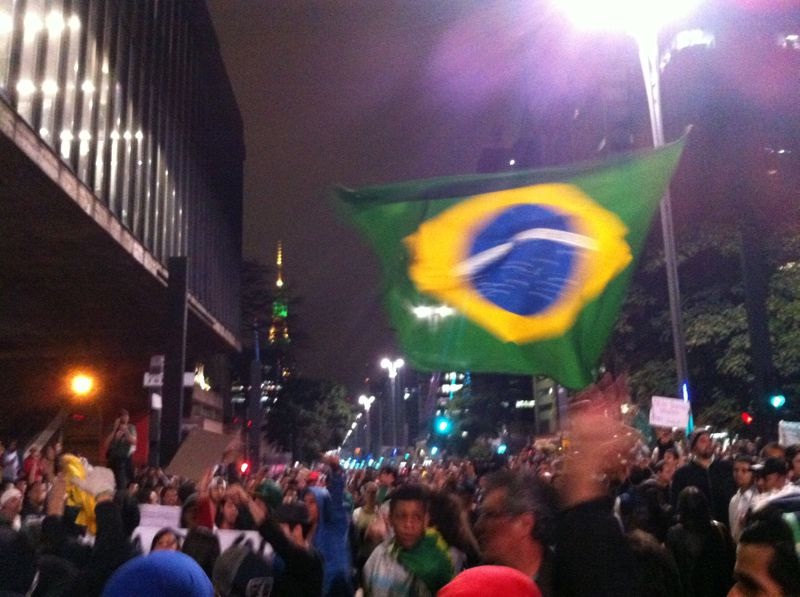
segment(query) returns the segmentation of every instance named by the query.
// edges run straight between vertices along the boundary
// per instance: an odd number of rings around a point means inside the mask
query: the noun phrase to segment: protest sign
[[[654,427],[677,428],[685,428],[688,426],[690,405],[688,401],[675,398],[657,396],[653,396],[652,401],[649,420],[650,425]]]

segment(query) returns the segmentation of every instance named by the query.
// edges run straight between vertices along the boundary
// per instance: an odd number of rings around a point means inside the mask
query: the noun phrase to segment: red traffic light
[[[744,423],[744,424],[749,425],[753,422],[753,417],[747,412],[742,412],[741,417],[741,418]]]
[[[249,429],[252,427],[253,423],[252,419],[248,419],[246,423],[246,427]]]
[[[241,474],[246,475],[249,469],[249,463],[247,462],[242,462],[240,466],[240,470]]]

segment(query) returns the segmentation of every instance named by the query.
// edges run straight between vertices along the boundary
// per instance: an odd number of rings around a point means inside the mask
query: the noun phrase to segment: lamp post
[[[397,430],[396,384],[396,380],[399,369],[403,367],[405,363],[402,358],[391,360],[388,358],[383,358],[380,363],[381,367],[387,370],[388,374],[390,391],[390,423],[392,444],[392,448],[397,447],[397,441],[398,437]]]
[[[373,395],[367,396],[362,394],[358,399],[359,405],[363,406],[366,413],[366,453],[367,455],[371,453],[372,438],[371,434],[370,415],[370,411],[372,404],[375,400],[375,396]]]
[[[88,416],[82,413],[73,413],[72,418],[76,421],[86,420],[86,427],[82,432],[74,430],[68,434],[70,441],[81,443],[79,447],[85,449],[94,443],[93,435],[96,429],[98,441],[96,445],[98,450],[97,454],[99,462],[103,456],[100,449],[104,435],[102,411],[98,399],[98,382],[96,377],[91,373],[84,370],[71,372],[66,381],[72,403],[80,405],[81,411],[85,408],[89,410]],[[93,409],[95,414],[90,414]],[[89,436],[85,435],[89,430]]]
[[[559,0],[560,5],[576,24],[613,29],[620,29],[633,36],[637,43],[641,68],[647,97],[653,146],[658,147],[665,145],[660,92],[660,54],[658,42],[658,30],[660,26],[687,13],[699,0],[608,0],[601,2],[594,0]],[[677,266],[677,258],[670,193],[667,188],[660,205],[660,213],[666,265],[673,345],[678,381],[678,396],[689,403],[689,380],[682,320],[680,309],[680,293]]]

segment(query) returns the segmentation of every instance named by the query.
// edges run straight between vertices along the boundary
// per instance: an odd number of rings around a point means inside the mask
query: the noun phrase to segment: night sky
[[[285,278],[303,302],[297,310],[306,339],[296,345],[301,373],[347,382],[354,393],[362,390],[357,381],[377,372],[380,356],[397,355],[392,333],[382,311],[377,261],[355,231],[338,218],[329,191],[333,184],[356,186],[474,172],[482,150],[491,146],[511,146],[520,136],[535,133],[525,114],[546,114],[575,107],[597,88],[609,63],[627,68],[603,55],[597,38],[569,28],[550,2],[525,0],[208,0],[223,54],[244,121],[246,147],[244,241],[245,257],[273,263],[278,239],[284,242]],[[676,70],[665,84],[665,105],[709,108],[714,119],[725,113],[708,100],[714,96],[777,120],[779,129],[796,130],[800,89],[796,84],[798,52],[777,53],[773,36],[758,52],[748,36],[763,33],[754,15],[767,15],[790,32],[800,27],[797,0],[707,0],[709,13],[740,8],[734,30],[739,35],[702,70]],[[684,159],[672,187],[678,225],[699,216],[714,196],[711,191],[698,192],[687,180],[726,182],[728,160],[708,127],[697,126],[687,151],[718,158],[718,170],[706,160]],[[630,68],[639,71],[634,48]],[[689,111],[687,122],[697,122]]]
[[[533,10],[529,2],[446,1],[442,2],[396,1],[209,0],[223,55],[244,120],[246,142],[244,256],[272,263],[277,240],[283,239],[286,279],[304,302],[298,310],[307,339],[297,348],[301,372],[350,383],[376,371],[380,356],[394,353],[392,332],[382,312],[377,262],[355,231],[339,219],[328,191],[333,183],[353,186],[475,171],[481,150],[497,142],[508,146],[519,136],[525,105],[544,96],[555,102],[558,90],[569,86],[568,76],[542,46],[550,18]],[[545,57],[550,68],[532,68],[532,63]]]

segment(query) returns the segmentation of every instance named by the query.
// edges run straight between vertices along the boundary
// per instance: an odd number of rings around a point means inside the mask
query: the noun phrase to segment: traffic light
[[[434,425],[435,432],[440,435],[448,435],[452,431],[453,423],[448,417],[443,415],[440,415],[435,418]]]
[[[786,399],[784,395],[780,392],[776,392],[771,394],[769,398],[769,404],[776,410],[781,408],[786,404]]]
[[[507,452],[507,446],[504,442],[497,447],[497,454],[499,455],[503,455]]]
[[[751,414],[750,413],[745,411],[741,413],[741,418],[745,425],[749,425],[753,422],[753,418]]]
[[[247,475],[250,466],[248,462],[246,461],[245,461],[241,463],[240,467],[240,471],[242,475]]]

